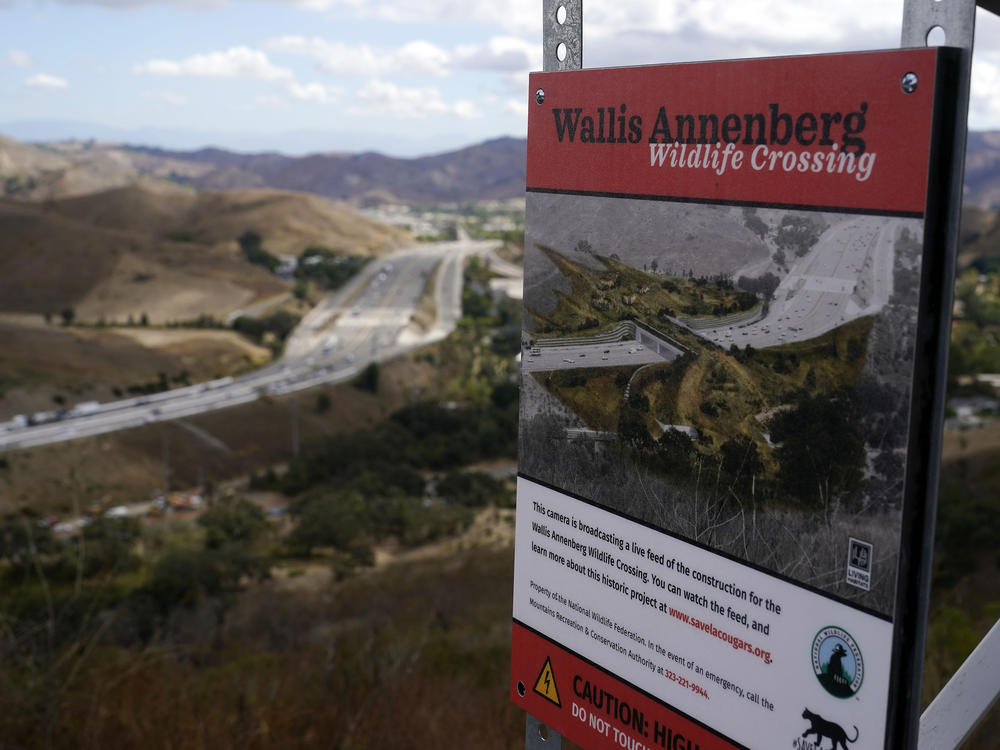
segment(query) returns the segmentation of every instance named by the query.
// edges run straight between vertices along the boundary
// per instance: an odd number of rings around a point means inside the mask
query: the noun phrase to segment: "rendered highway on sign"
[[[86,410],[72,410],[51,421],[29,426],[15,420],[0,424],[0,453],[121,430],[161,421],[173,420],[254,401],[265,395],[280,395],[321,385],[342,382],[353,377],[370,362],[387,360],[404,352],[445,338],[460,318],[464,260],[472,255],[486,256],[498,243],[460,238],[456,241],[411,247],[374,260],[344,288],[328,295],[304,317],[286,343],[283,357],[258,371],[235,378],[226,378],[144,396],[99,404],[91,402]],[[432,276],[436,320],[423,332],[411,326],[411,318]]]
[[[893,286],[893,248],[902,220],[888,221],[880,217],[857,217],[828,229],[805,256],[794,261],[775,292],[766,316],[740,324],[695,330],[697,334],[725,348],[732,346],[762,348],[812,339],[858,317],[876,313],[888,302]]]

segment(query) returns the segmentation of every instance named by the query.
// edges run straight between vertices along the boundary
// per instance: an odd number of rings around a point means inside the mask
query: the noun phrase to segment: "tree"
[[[246,260],[253,264],[262,266],[273,272],[277,268],[280,263],[279,259],[270,253],[262,247],[262,239],[259,233],[253,230],[246,230],[238,239],[239,246]]]
[[[33,556],[50,552],[56,547],[56,541],[48,527],[37,525],[35,517],[23,514],[19,516],[10,515],[0,523],[0,556],[8,561],[12,570],[16,570],[26,573],[30,567]]]
[[[71,307],[65,307],[60,313],[62,320],[63,326],[68,326],[72,324],[75,318],[75,310]]]
[[[845,389],[835,394],[804,394],[794,409],[776,414],[771,421],[771,439],[776,443],[775,456],[779,462],[778,483],[781,490],[796,498],[805,505],[822,507],[848,496],[861,484],[865,462],[864,441],[859,430],[859,415],[853,395]]]
[[[763,466],[756,443],[744,436],[739,436],[728,440],[721,445],[722,465],[723,471],[738,482],[749,483],[754,477],[762,472]]]
[[[316,414],[322,414],[328,411],[331,407],[331,401],[330,396],[326,393],[321,393],[317,395],[315,407]]]
[[[81,547],[84,553],[83,566],[85,574],[89,576],[107,572],[123,572],[136,569],[141,561],[133,552],[140,536],[139,524],[135,519],[124,517],[111,517],[104,515],[96,518],[84,527],[82,532],[85,544]]]
[[[378,362],[370,362],[362,371],[355,380],[353,384],[355,388],[373,393],[377,393],[379,384],[380,374],[380,368]]]
[[[349,550],[353,540],[368,531],[368,521],[365,500],[359,493],[351,491],[341,492],[319,491],[307,495],[293,509],[293,515],[297,516],[297,523],[289,538],[289,544],[299,554],[310,555],[315,547],[330,546],[343,551]]]
[[[206,531],[205,547],[209,549],[218,549],[231,544],[241,544],[252,545],[268,528],[266,516],[260,507],[244,498],[239,498],[233,501],[215,505],[207,510],[197,521]]]
[[[260,234],[254,230],[248,229],[237,239],[241,250],[247,256],[262,249],[262,239]]]
[[[505,489],[502,482],[483,472],[452,472],[447,475],[438,483],[437,490],[440,497],[451,503],[471,507],[481,507],[494,503],[503,504]]]
[[[811,216],[806,216],[795,214],[787,214],[783,218],[776,236],[776,243],[779,249],[791,249],[799,257],[803,256],[816,242],[826,227],[822,221]]]

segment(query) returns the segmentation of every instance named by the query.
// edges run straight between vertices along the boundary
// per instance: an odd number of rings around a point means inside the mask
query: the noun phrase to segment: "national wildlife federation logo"
[[[813,640],[811,653],[813,669],[821,685],[832,695],[839,698],[849,698],[857,693],[863,681],[864,669],[862,655],[857,644],[850,634],[838,627],[829,626],[819,631]]]

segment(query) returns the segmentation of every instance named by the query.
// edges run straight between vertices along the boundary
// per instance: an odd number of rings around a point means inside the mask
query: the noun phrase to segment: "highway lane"
[[[766,317],[740,324],[697,330],[697,334],[726,348],[732,346],[762,348],[813,339],[855,318],[878,312],[889,300],[893,287],[894,244],[904,220],[862,216],[839,223],[827,230],[807,254],[794,262],[774,293]]]
[[[634,340],[611,343],[582,343],[578,345],[564,345],[538,348],[537,355],[526,350],[522,359],[522,368],[525,372],[548,371],[588,368],[634,366],[670,361],[676,357],[676,353],[660,354]]]
[[[461,314],[462,268],[469,255],[485,255],[497,243],[460,237],[457,241],[416,246],[392,253],[368,264],[362,272],[340,290],[325,296],[305,317],[290,336],[282,359],[238,378],[226,378],[153,394],[100,404],[86,414],[67,415],[56,421],[30,426],[0,423],[0,453],[181,418],[251,402],[265,395],[278,396],[319,385],[346,381],[356,376],[369,362],[386,360],[404,352],[439,340],[450,334]],[[412,326],[412,317],[432,275],[436,319],[426,332]]]

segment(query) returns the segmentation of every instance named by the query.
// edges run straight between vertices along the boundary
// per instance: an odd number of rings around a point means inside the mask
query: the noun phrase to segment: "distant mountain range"
[[[128,145],[87,142],[66,142],[31,145],[0,137],[0,179],[6,196],[38,200],[80,195],[154,178],[205,190],[264,188],[299,191],[358,204],[401,202],[413,204],[474,201],[520,197],[524,192],[526,145],[525,139],[501,138],[447,153],[417,158],[395,158],[372,152],[355,154],[328,153],[291,157],[274,152],[246,154],[211,148],[184,152]]]
[[[1000,211],[1000,130],[986,132],[970,132],[967,143],[964,202],[966,207]]]
[[[526,144],[525,139],[501,138],[446,153],[414,158],[398,158],[376,153],[321,153],[291,157],[276,152],[242,153],[213,148],[185,151],[97,142],[61,142],[30,145],[0,136],[0,194],[25,199],[49,199],[86,194],[153,178],[205,190],[265,188],[306,192],[359,205],[394,202],[411,204],[478,201],[523,197],[525,180]],[[1000,211],[1000,131],[970,132],[967,151],[965,201],[967,207]]]

